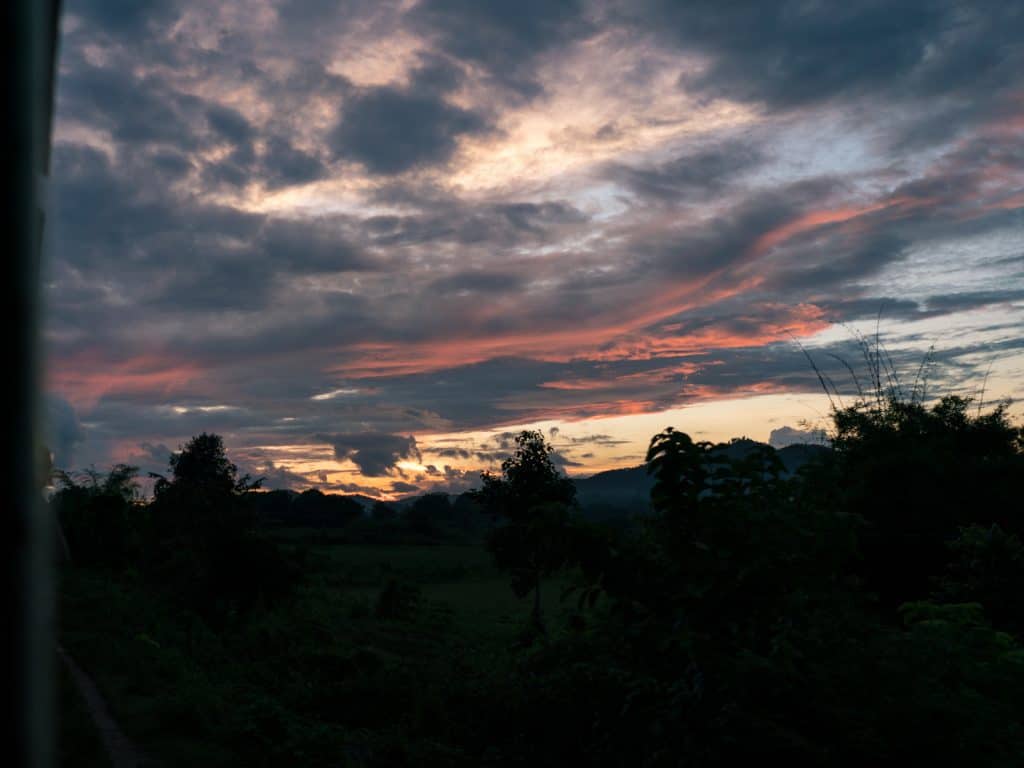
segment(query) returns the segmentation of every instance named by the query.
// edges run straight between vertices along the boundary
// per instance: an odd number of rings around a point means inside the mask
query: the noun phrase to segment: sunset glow
[[[509,452],[508,432],[536,426],[549,434],[565,471],[576,476],[640,463],[649,438],[669,424],[714,441],[742,435],[768,441],[773,429],[826,427],[829,403],[807,355],[850,397],[855,389],[844,363],[860,361],[855,333],[876,334],[909,377],[934,344],[933,390],[970,394],[987,374],[986,398],[1024,396],[1024,75],[1011,56],[976,62],[969,40],[987,38],[983,18],[907,33],[912,49],[897,57],[886,44],[790,56],[794,44],[769,24],[755,36],[740,19],[723,31],[685,4],[593,2],[541,4],[524,20],[499,3],[403,2],[302,6],[275,0],[214,4],[181,0],[117,15],[85,0],[66,0],[62,30],[45,279],[45,348],[51,447],[67,468],[127,461],[161,472],[170,453],[198,431],[218,432],[243,470],[268,477],[268,486],[397,497],[431,489],[462,491]],[[976,66],[972,79],[948,76]]]

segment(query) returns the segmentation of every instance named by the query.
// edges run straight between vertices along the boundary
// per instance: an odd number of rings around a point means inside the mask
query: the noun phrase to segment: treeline
[[[452,498],[442,493],[429,493],[401,506],[378,500],[368,511],[353,498],[312,489],[301,492],[260,490],[260,481],[244,475],[228,459],[220,436],[204,433],[191,439],[178,453],[171,455],[168,476],[155,475],[152,500],[141,498],[136,467],[119,463],[106,475],[91,470],[76,475],[56,472],[57,489],[49,502],[58,519],[66,556],[77,566],[138,574],[159,590],[213,622],[242,614],[257,605],[286,596],[302,573],[307,551],[298,543],[289,545],[270,535],[280,527],[322,530],[332,543],[387,545],[419,545],[479,539],[490,523],[470,494]]]
[[[221,437],[205,433],[193,438],[180,452],[170,456],[168,477],[155,476],[152,501],[141,500],[135,467],[117,464],[106,477],[93,472],[80,479],[61,472],[57,478],[59,488],[50,501],[64,538],[67,556],[73,565],[101,569],[144,579],[149,585],[215,625],[237,618],[259,605],[286,596],[302,571],[301,550],[287,551],[262,535],[260,521],[249,498],[259,484],[249,476],[239,476],[237,467],[227,459]]]
[[[963,398],[946,397],[930,408],[918,401],[887,397],[834,411],[833,447],[788,479],[775,452],[765,447],[736,460],[671,428],[653,438],[647,455],[654,512],[634,534],[586,524],[568,514],[573,492],[555,470],[541,432],[525,433],[500,476],[486,477],[480,499],[504,520],[488,541],[497,561],[508,569],[517,592],[539,591],[544,576],[568,565],[580,570],[576,631],[550,643],[538,609],[534,615],[538,643],[526,666],[534,682],[529,699],[510,716],[534,744],[546,744],[545,764],[632,765],[734,765],[767,760],[790,766],[933,765],[1020,765],[1024,759],[1024,553],[1024,431],[1010,423],[1003,405],[983,414]]]
[[[469,494],[463,494],[453,498],[447,493],[427,493],[403,504],[377,500],[367,507],[352,497],[336,494],[326,494],[315,487],[299,493],[281,490],[250,494],[247,500],[261,523],[270,526],[310,528],[331,530],[333,541],[358,544],[428,544],[443,541],[457,541],[478,538],[487,526],[487,519],[480,514],[480,508]]]
[[[983,412],[965,399],[950,396],[930,405],[889,395],[833,411],[832,451],[820,451],[795,473],[786,472],[776,452],[764,446],[735,455],[670,428],[652,438],[645,462],[653,482],[650,511],[628,527],[600,525],[580,514],[573,485],[556,468],[542,432],[523,432],[499,473],[483,475],[481,489],[454,504],[446,497],[425,497],[403,512],[378,504],[368,515],[316,494],[258,494],[227,460],[218,437],[202,434],[177,455],[149,505],[132,501],[130,467],[65,486],[54,498],[75,562],[132,574],[202,616],[211,626],[242,625],[253,607],[278,600],[292,608],[246,627],[236,648],[249,665],[237,675],[269,680],[261,690],[277,730],[252,725],[262,751],[240,746],[250,764],[286,764],[285,756],[301,748],[308,764],[337,764],[338,745],[359,741],[364,751],[340,761],[351,765],[724,766],[773,760],[788,766],[1017,766],[1024,762],[1024,551],[1024,430],[1010,422],[1004,405]],[[439,643],[391,663],[362,647],[343,663],[330,655],[331,634],[288,637],[302,606],[317,598],[330,621],[343,622],[318,586],[309,585],[304,604],[286,597],[303,572],[302,554],[264,535],[267,524],[296,521],[353,536],[363,526],[436,540],[439,527],[476,526],[516,594],[532,599],[532,619],[508,657],[471,651],[475,640],[439,635],[437,625],[408,623],[405,631]],[[562,597],[574,607],[564,624],[542,613],[542,592],[572,577]],[[409,602],[398,585],[378,601],[385,607]],[[414,611],[378,610],[389,622]]]

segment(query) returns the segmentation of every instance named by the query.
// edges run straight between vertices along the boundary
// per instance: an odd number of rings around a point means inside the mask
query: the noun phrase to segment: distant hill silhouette
[[[607,522],[628,519],[631,515],[648,513],[650,509],[650,496],[653,480],[648,474],[644,465],[633,467],[603,471],[588,477],[573,479],[577,489],[576,498],[585,517],[593,521]],[[791,475],[808,462],[831,451],[829,447],[816,444],[791,444],[775,451],[785,467],[786,475]],[[732,460],[741,460],[757,448],[771,446],[754,440],[743,438],[714,447],[713,453],[723,455]],[[389,503],[400,512],[404,511],[425,494],[415,494]],[[351,496],[368,507],[372,505],[372,501],[367,497]],[[448,494],[453,504],[460,496],[456,494]]]
[[[586,517],[596,521],[612,520],[633,514],[649,512],[650,506],[650,492],[654,481],[647,473],[644,464],[636,467],[601,472],[587,478],[576,478],[577,499]],[[808,444],[794,444],[775,451],[785,467],[787,475],[791,475],[808,462],[830,451],[827,446]],[[741,438],[714,448],[712,452],[734,460],[742,459],[758,448],[771,446],[749,439]]]

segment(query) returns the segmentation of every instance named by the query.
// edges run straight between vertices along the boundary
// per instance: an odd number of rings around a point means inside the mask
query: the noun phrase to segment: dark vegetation
[[[128,734],[165,765],[458,766],[721,766],[770,761],[789,766],[1016,766],[1024,763],[1024,503],[1024,431],[1009,422],[1004,405],[985,410],[954,396],[931,403],[878,385],[876,395],[834,408],[831,450],[811,449],[788,467],[778,452],[747,440],[716,447],[669,428],[652,438],[642,479],[649,494],[625,516],[620,501],[581,509],[577,497],[616,487],[606,476],[584,493],[556,471],[542,433],[524,432],[498,475],[484,474],[479,491],[456,498],[433,493],[401,507],[381,502],[367,509],[344,497],[261,491],[228,461],[219,437],[200,434],[176,455],[150,502],[139,500],[131,467],[62,480],[52,501],[72,555],[61,576],[62,644],[93,674]],[[74,697],[64,697],[71,709],[65,734],[95,754]],[[60,754],[74,765],[72,744]]]

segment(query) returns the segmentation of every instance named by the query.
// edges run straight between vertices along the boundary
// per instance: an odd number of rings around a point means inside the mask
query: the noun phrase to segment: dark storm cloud
[[[256,134],[249,122],[236,110],[219,105],[208,106],[204,115],[211,129],[222,138],[236,145],[250,143]]]
[[[479,470],[463,470],[445,465],[440,470],[434,465],[428,465],[426,474],[430,479],[429,491],[456,495],[480,486],[481,482]]]
[[[444,163],[454,154],[460,136],[484,133],[489,128],[487,119],[481,113],[459,107],[448,101],[445,95],[458,85],[463,75],[456,68],[441,61],[430,61],[412,73],[410,85],[404,88],[388,86],[368,88],[352,93],[343,104],[339,122],[331,136],[331,145],[336,155],[360,163],[372,174],[392,175],[416,168]]]
[[[1024,301],[1024,289],[1016,289],[998,290],[973,291],[958,293],[929,296],[926,301],[928,313],[945,314],[969,310],[1001,304]]]
[[[777,112],[825,105],[871,112],[902,110],[904,118],[884,127],[893,151],[902,152],[946,142],[992,119],[1014,104],[1019,73],[1024,65],[1024,8],[1018,3],[991,3],[978,0],[911,0],[894,4],[880,0],[854,0],[840,4],[743,0],[725,7],[710,1],[653,0],[622,5],[623,16],[679,52],[705,56],[706,66],[680,80],[680,86],[711,99],[723,97],[762,105]]]
[[[475,245],[493,248],[517,247],[524,244],[541,242],[556,235],[560,228],[584,225],[587,220],[586,215],[565,201],[548,201],[541,203],[514,202],[497,204],[468,205],[456,199],[431,202],[421,214],[399,216],[395,215],[375,216],[364,220],[364,225],[376,246],[395,246],[424,245],[448,242],[463,245]]]
[[[593,32],[594,28],[585,16],[585,4],[579,0],[424,0],[411,11],[410,22],[417,27],[422,25],[437,36],[440,47],[454,56],[483,67],[491,78],[502,86],[525,97],[537,96],[542,89],[533,72],[533,60],[540,54],[580,39]]]
[[[414,459],[418,462],[421,458],[415,437],[371,432],[361,433],[327,434],[318,434],[315,439],[331,445],[338,460],[351,460],[366,477],[379,477],[389,474],[396,469],[397,463],[404,459]]]
[[[419,485],[403,481],[393,481],[390,490],[393,493],[405,494],[405,495],[417,493],[421,490]]]
[[[145,478],[151,473],[165,475],[169,473],[169,463],[173,451],[164,443],[155,444],[147,442],[142,442],[127,456],[125,463],[138,468],[139,476]]]
[[[73,63],[57,90],[58,112],[73,114],[76,119],[107,131],[116,139],[129,143],[164,144],[183,150],[196,149],[200,144],[201,138],[195,129],[202,121],[204,104],[200,99],[173,89],[166,82],[155,76],[140,76],[128,69],[116,66],[100,67],[92,65],[72,51],[69,55]]]
[[[330,483],[324,482],[319,485],[320,490],[324,492],[332,492],[348,494],[360,494],[375,498],[381,497],[382,493],[380,489],[360,483],[352,483],[338,482]]]
[[[703,198],[710,194],[719,194],[739,177],[765,162],[765,149],[740,140],[733,140],[683,154],[667,162],[647,167],[637,167],[620,164],[612,164],[609,169],[609,177],[624,184],[636,195],[646,201],[671,203],[697,196]]]
[[[517,358],[497,358],[488,361],[466,366],[454,366],[442,371],[390,377],[383,391],[384,396],[390,401],[406,404],[417,403],[420,407],[435,412],[461,426],[474,426],[483,425],[496,419],[515,417],[508,412],[502,413],[502,402],[519,392],[528,391],[549,378],[554,378],[562,368],[556,364]]]
[[[634,21],[686,49],[709,56],[709,67],[685,83],[711,94],[785,108],[870,94],[922,97],[988,86],[1004,87],[1020,59],[1024,13],[1018,4],[930,0],[910,0],[896,4],[877,0],[855,0],[840,5],[823,3],[742,1],[725,7],[709,0],[686,2],[654,0],[630,5],[626,12]]]
[[[741,200],[710,220],[672,232],[660,231],[648,240],[637,238],[631,245],[652,257],[652,266],[678,277],[697,277],[734,266],[750,258],[759,238],[794,220],[807,209],[839,189],[839,181],[829,178],[817,178],[777,188],[769,192],[758,192]]]
[[[266,179],[271,187],[289,186],[317,180],[327,175],[327,168],[318,157],[295,148],[286,139],[271,136],[260,167],[261,176]]]
[[[240,474],[249,474],[254,480],[258,479],[262,480],[261,488],[268,490],[279,490],[298,489],[318,485],[304,475],[292,471],[280,466],[269,460],[252,462],[243,461],[238,464]]]
[[[519,291],[526,282],[525,276],[514,273],[490,272],[476,271],[474,272],[461,272],[435,281],[430,285],[431,289],[441,294],[459,293],[466,292],[480,294],[503,293]]]
[[[897,262],[904,258],[910,241],[890,231],[883,230],[861,237],[845,238],[841,236],[827,237],[806,246],[793,248],[779,261],[777,270],[770,279],[770,287],[782,292],[798,295],[807,295],[808,291],[825,292],[843,289],[851,283],[877,273],[886,266]]]
[[[82,18],[89,23],[93,33],[101,35],[114,35],[128,39],[139,36],[151,27],[170,23],[179,15],[181,3],[176,0],[64,0],[64,12]]]
[[[847,322],[872,318],[884,317],[886,321],[918,319],[921,308],[917,301],[888,297],[875,297],[843,298],[834,298],[828,303],[827,310],[829,319],[838,322]]]
[[[266,306],[274,292],[273,276],[284,272],[292,275],[359,271],[378,268],[374,260],[347,240],[344,221],[328,219],[296,221],[249,214],[212,204],[203,205],[158,189],[148,189],[133,183],[139,158],[134,158],[131,164],[113,163],[101,152],[81,145],[57,144],[53,153],[59,263],[67,263],[105,277],[94,294],[84,293],[77,307],[64,301],[62,309],[79,316],[101,310],[112,284],[121,286],[123,311],[130,311],[133,300],[147,306],[181,311],[189,309],[227,309],[254,310]]]
[[[375,269],[375,262],[348,240],[349,234],[341,219],[322,218],[310,220],[267,219],[261,228],[258,243],[271,268],[291,273],[332,272]]]

